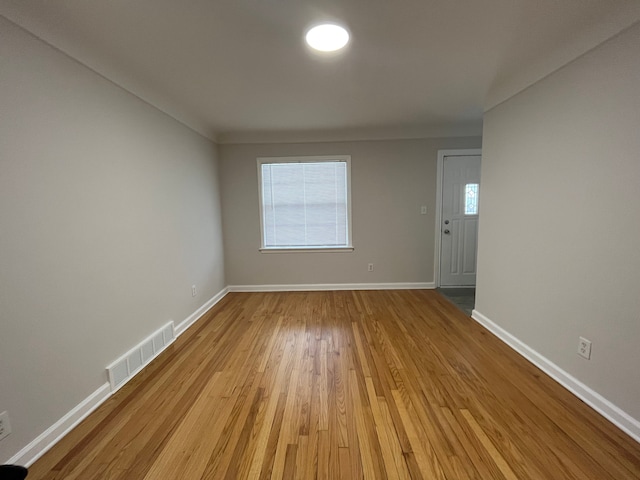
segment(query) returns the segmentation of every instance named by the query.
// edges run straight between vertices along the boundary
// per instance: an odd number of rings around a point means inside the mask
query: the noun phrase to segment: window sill
[[[258,250],[262,253],[348,253],[354,251],[354,247],[350,246],[345,247],[264,247]]]

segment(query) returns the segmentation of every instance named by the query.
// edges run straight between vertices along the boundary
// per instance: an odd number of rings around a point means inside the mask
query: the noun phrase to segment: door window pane
[[[465,215],[478,215],[478,204],[479,184],[472,183],[474,184],[466,184],[465,189],[464,209]]]

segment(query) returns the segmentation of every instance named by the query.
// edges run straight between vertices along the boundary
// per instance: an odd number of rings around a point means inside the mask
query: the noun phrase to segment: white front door
[[[474,286],[476,282],[476,267],[478,216],[478,198],[480,182],[480,155],[462,155],[458,156],[444,156],[443,161],[441,235],[440,286]]]

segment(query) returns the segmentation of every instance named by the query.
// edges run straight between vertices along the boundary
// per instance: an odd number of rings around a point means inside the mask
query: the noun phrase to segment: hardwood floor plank
[[[283,393],[279,396],[273,421],[267,424],[271,429],[265,450],[263,453],[263,458],[261,471],[258,469],[259,478],[262,480],[270,478],[272,473],[276,450],[286,403],[286,394]],[[249,474],[248,478],[254,478]]]
[[[272,478],[292,479],[296,478],[296,460],[298,445],[296,444],[289,444],[286,448],[283,471],[281,476],[272,476]]]
[[[398,389],[392,392],[394,401],[397,407],[404,426],[407,432],[412,452],[418,465],[421,474],[424,478],[435,479],[443,478],[437,466],[432,463],[433,457],[430,446],[430,442],[426,438],[424,432],[421,432],[419,427],[414,424],[413,417],[414,419],[413,410],[408,399],[404,399]]]
[[[387,425],[384,419],[372,379],[368,377],[365,378],[367,394],[375,426],[376,437],[380,446],[387,476],[390,479],[408,478],[408,472],[402,469],[398,469],[396,462],[397,456],[394,456],[394,446],[398,446],[395,450],[395,454],[402,458],[401,451],[397,440],[387,428]]]
[[[518,480],[516,475],[508,464],[473,417],[468,410],[463,410],[460,411],[480,441],[502,473],[507,480]]]
[[[282,417],[288,400],[288,395],[284,393],[280,395],[287,368],[288,362],[286,358],[280,358],[277,372],[273,386],[267,393],[269,397],[269,401],[267,407],[265,417],[260,427],[253,458],[249,472],[248,478],[258,478],[264,465],[265,455],[271,435],[271,431],[275,422],[277,408],[281,402],[284,402],[282,406]],[[276,446],[274,450],[274,460],[278,445],[277,442],[279,435],[272,440],[276,440]],[[289,350],[293,349],[295,345],[287,345]],[[282,419],[279,424],[278,431],[281,429]],[[292,352],[289,356],[293,356]]]
[[[329,385],[328,368],[329,370],[327,349],[328,347],[326,340],[320,340],[319,371],[319,415],[318,426],[319,430],[327,430],[329,427],[328,417],[329,413],[328,399]]]
[[[162,354],[31,467],[29,480],[120,480],[317,479],[576,480],[640,480],[640,445],[631,439],[433,291],[371,291],[230,293]]]
[[[386,470],[380,466],[379,461],[380,457],[378,444],[376,436],[371,434],[371,423],[367,421],[365,401],[362,397],[357,376],[355,370],[350,370],[350,383],[351,390],[352,406],[354,413],[356,430],[360,447],[360,460],[362,465],[364,477],[368,479],[387,478]]]
[[[386,433],[386,441],[396,470],[396,479],[405,480],[412,478],[407,465],[406,458],[402,449],[400,440],[397,431],[397,427],[394,423],[385,397],[378,397],[378,405],[380,413],[380,419],[382,423],[383,429]],[[385,438],[380,439],[381,447]]]
[[[272,477],[277,478],[283,478],[285,467],[287,451],[290,451],[290,446],[296,444],[298,432],[298,425],[294,420],[298,419],[297,412],[295,411],[298,398],[296,393],[300,371],[299,361],[302,357],[302,353],[304,350],[304,344],[299,337],[295,339],[296,349],[294,354],[291,358],[293,368],[286,384],[286,389],[287,397],[280,435],[275,455]],[[300,336],[300,331],[294,335]]]
[[[208,383],[200,396],[190,409],[165,446],[155,463],[144,478],[148,480],[154,480],[164,478],[168,476],[176,477],[187,467],[196,478],[201,476],[206,466],[209,454],[202,451],[208,446],[211,452],[215,446],[205,441],[212,437],[205,436],[207,432],[215,426],[216,422],[220,417],[214,414],[224,412],[224,408],[220,409],[221,372],[216,372]],[[224,403],[231,404],[230,399],[226,398]],[[199,455],[190,454],[194,449]],[[210,408],[215,405],[215,409]]]

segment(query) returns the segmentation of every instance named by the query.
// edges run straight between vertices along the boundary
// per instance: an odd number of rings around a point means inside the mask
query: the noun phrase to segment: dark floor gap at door
[[[470,316],[475,305],[475,287],[455,287],[453,288],[438,288],[437,291],[460,309]]]

